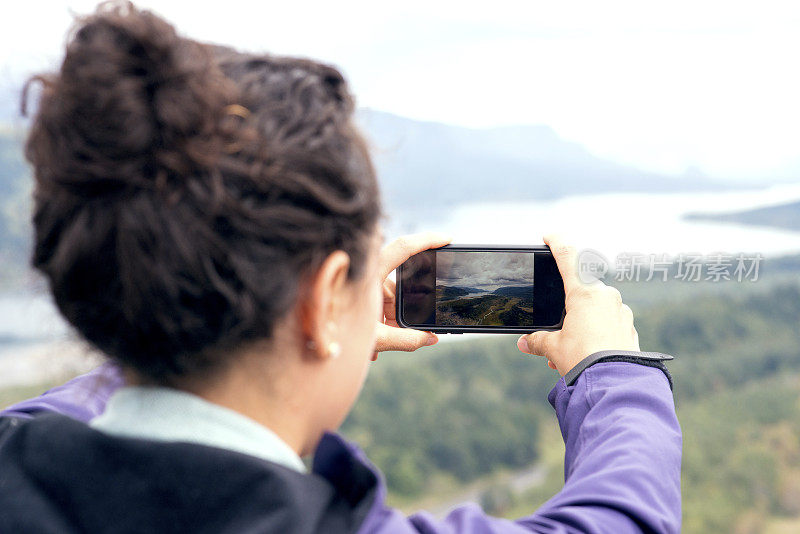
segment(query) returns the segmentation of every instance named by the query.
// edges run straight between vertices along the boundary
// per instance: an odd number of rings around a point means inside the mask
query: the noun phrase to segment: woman
[[[0,531],[5,532],[616,532],[677,532],[680,527],[680,435],[663,355],[640,352],[632,315],[615,289],[579,283],[574,250],[555,237],[546,240],[555,254],[568,298],[563,330],[520,337],[521,351],[542,356],[563,377],[549,394],[567,444],[565,488],[532,515],[513,521],[489,517],[474,505],[460,506],[440,521],[423,512],[408,518],[384,505],[385,489],[377,471],[356,448],[334,434],[358,395],[370,361],[384,350],[413,350],[438,341],[433,334],[395,328],[391,271],[412,254],[448,243],[433,235],[411,236],[381,249],[380,208],[375,174],[362,138],[352,124],[353,101],[339,71],[313,61],[246,54],[181,38],[167,22],[127,4],[110,4],[78,23],[58,73],[38,78],[44,89],[26,148],[36,178],[33,265],[46,276],[60,312],[86,340],[109,356],[111,362],[48,393],[8,409],[0,420]],[[300,457],[314,453],[313,469],[308,473]]]

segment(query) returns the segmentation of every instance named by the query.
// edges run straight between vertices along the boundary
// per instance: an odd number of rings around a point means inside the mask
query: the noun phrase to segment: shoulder
[[[318,473],[303,474],[262,459],[213,447],[179,442],[168,443],[111,436],[64,416],[48,414],[28,420],[0,417],[0,472],[4,473],[4,487],[0,489],[0,508],[9,511],[0,523],[0,531],[34,531],[77,517],[83,531],[109,531],[108,517],[115,517],[115,532],[162,530],[168,525],[167,531],[240,532],[258,528],[265,531],[294,533],[317,532],[356,532],[371,506],[375,487],[365,483],[358,492],[353,484],[346,484],[346,471],[331,479]]]

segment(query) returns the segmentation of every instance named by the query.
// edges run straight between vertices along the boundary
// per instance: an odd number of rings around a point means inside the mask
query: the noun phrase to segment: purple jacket
[[[564,488],[531,515],[513,521],[488,516],[475,504],[462,504],[440,521],[424,511],[409,517],[385,505],[386,488],[377,470],[357,447],[335,434],[325,434],[317,449],[311,475],[292,474],[272,465],[269,470],[284,486],[266,485],[266,497],[251,489],[251,508],[237,499],[238,517],[253,517],[272,507],[272,520],[262,517],[247,524],[252,528],[211,525],[210,519],[202,519],[207,531],[302,532],[415,533],[445,534],[605,532],[619,534],[631,532],[679,533],[681,524],[680,470],[681,458],[681,435],[668,379],[660,369],[629,362],[601,362],[585,369],[569,387],[562,377],[547,397],[554,407],[566,446]],[[75,473],[51,471],[54,456],[59,456],[81,473],[97,468],[101,478],[109,478],[109,469],[118,469],[120,456],[139,454],[136,461],[145,467],[143,477],[156,477],[157,468],[147,466],[141,455],[160,448],[178,455],[169,461],[172,466],[187,458],[196,465],[222,462],[195,459],[207,454],[224,454],[211,448],[187,445],[178,452],[166,445],[153,443],[142,449],[140,440],[106,437],[67,418],[38,417],[53,412],[84,422],[103,412],[105,402],[122,381],[115,369],[107,364],[37,398],[24,401],[4,411],[0,420],[11,422],[0,428],[0,509],[10,513],[0,520],[0,532],[5,528],[35,528],[40,526],[38,508],[28,503],[39,499],[43,476],[19,475],[43,470],[55,486],[62,477],[68,494],[82,494]],[[103,531],[134,531],[153,521],[155,504],[147,509],[150,516],[134,518],[140,523],[120,523]],[[239,480],[235,474],[245,460],[232,452],[226,458],[226,479]],[[201,505],[196,491],[191,506],[212,511],[215,518],[231,510],[230,504],[220,513],[212,507],[223,499],[217,495],[208,505]],[[64,445],[48,445],[53,431],[75,446],[76,450],[63,454]],[[92,522],[93,510],[79,514],[83,523],[80,530],[97,530]],[[62,503],[65,508],[86,507],[87,498],[73,497],[76,502]],[[122,498],[142,502],[152,490]],[[286,499],[279,506],[269,500],[274,493],[283,493]],[[255,460],[247,457],[248,478],[252,478]],[[108,522],[113,513],[104,509],[96,516]],[[287,507],[277,524],[273,508]],[[184,483],[199,470],[190,469],[182,473]],[[346,505],[336,504],[330,492],[341,496]],[[195,511],[185,521],[198,520],[204,516]],[[88,490],[98,500],[97,483]],[[31,443],[40,457],[31,459]],[[295,516],[289,509],[301,501]],[[187,486],[178,486],[181,493],[189,493]],[[124,483],[127,492],[137,484]],[[128,513],[113,512],[118,519]],[[42,420],[40,427],[27,423]],[[143,506],[130,515],[142,514]]]

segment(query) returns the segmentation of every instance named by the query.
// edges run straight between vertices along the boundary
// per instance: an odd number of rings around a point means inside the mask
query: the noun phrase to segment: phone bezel
[[[541,330],[552,331],[562,329],[565,312],[563,309],[561,318],[557,325],[532,327],[506,327],[466,326],[415,326],[407,324],[403,321],[401,301],[402,289],[402,271],[403,263],[396,269],[396,289],[395,293],[396,319],[399,326],[405,328],[420,329],[436,333],[450,333],[454,334],[473,333],[490,333],[505,334],[528,333]],[[429,250],[452,250],[469,252],[473,251],[504,252],[527,252],[552,254],[548,245],[532,245],[528,246],[514,245],[481,245],[460,244],[456,245],[449,245]]]

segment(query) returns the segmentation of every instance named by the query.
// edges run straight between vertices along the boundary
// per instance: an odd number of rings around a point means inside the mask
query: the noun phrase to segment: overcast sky
[[[436,285],[443,285],[475,288],[492,291],[500,287],[517,286],[533,286],[534,256],[530,253],[480,252],[461,252],[439,251],[436,257]]]
[[[512,124],[547,124],[564,138],[579,142],[598,155],[652,170],[681,174],[689,165],[726,178],[748,178],[800,169],[800,80],[797,57],[800,44],[800,2],[763,0],[747,2],[684,0],[662,2],[631,0],[450,2],[446,1],[244,1],[202,2],[182,0],[139,1],[159,12],[192,37],[231,44],[241,48],[320,58],[338,64],[349,78],[361,105],[415,118],[478,127]],[[0,92],[16,87],[25,73],[53,65],[60,54],[72,11],[85,14],[96,2],[79,0],[24,0],[5,8],[0,23]]]

